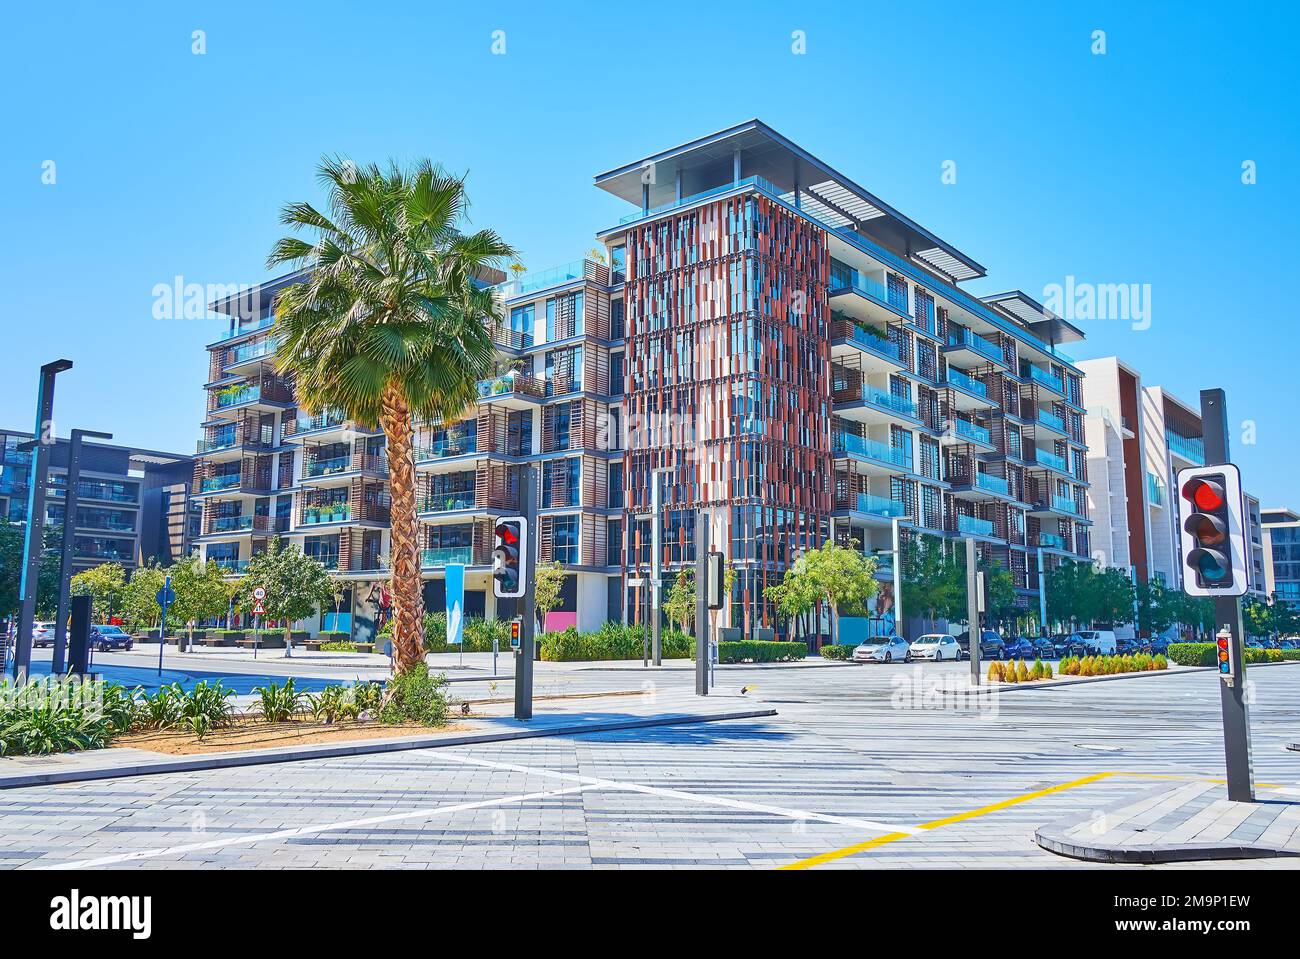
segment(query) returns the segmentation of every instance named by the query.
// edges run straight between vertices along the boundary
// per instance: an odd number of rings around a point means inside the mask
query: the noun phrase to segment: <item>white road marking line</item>
[[[548,769],[493,761],[458,755],[448,751],[440,751],[436,758],[489,768],[518,772],[578,782],[613,790],[630,791],[705,804],[767,813],[801,821],[814,821],[847,826],[872,832],[917,834],[922,831],[916,828],[875,821],[836,816],[721,797],[566,773]]]
[[[556,790],[528,793],[474,802],[434,807],[413,811],[359,819],[291,828],[268,833],[230,837],[204,842],[143,850],[76,862],[37,865],[32,868],[44,870],[58,870],[90,868],[169,855],[290,838],[324,832],[376,825],[408,819],[429,818],[436,815],[553,797],[584,791],[593,787],[585,784]]]

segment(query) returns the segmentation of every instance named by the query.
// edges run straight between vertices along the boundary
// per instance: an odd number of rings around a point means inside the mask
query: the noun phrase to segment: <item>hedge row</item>
[[[1168,663],[1165,655],[1135,654],[1077,657],[1067,656],[1058,663],[1058,671],[1061,676],[1099,676],[1138,672],[1167,670]]]
[[[739,641],[739,642],[718,642],[718,657],[720,663],[767,662],[799,661],[807,658],[807,646],[806,642],[782,641]],[[694,651],[692,646],[692,659]]]
[[[1215,666],[1217,655],[1217,647],[1215,643],[1181,643],[1171,644],[1168,648],[1168,658],[1179,665],[1190,666]],[[1245,651],[1246,664],[1269,662],[1300,661],[1300,650],[1269,650],[1247,647]]]
[[[628,625],[608,621],[598,631],[581,633],[574,626],[562,631],[543,634],[538,640],[541,660],[553,662],[620,660],[640,659],[643,655],[647,631],[644,626]],[[680,631],[669,629],[661,632],[662,657],[669,659],[685,659],[694,654],[694,639]]]
[[[854,646],[843,644],[825,644],[820,649],[820,655],[824,658],[830,660],[842,661],[851,659]]]

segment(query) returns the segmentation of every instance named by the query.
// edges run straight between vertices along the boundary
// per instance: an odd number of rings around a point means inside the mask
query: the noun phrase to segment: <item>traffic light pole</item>
[[[1216,626],[1229,630],[1232,661],[1237,664],[1238,676],[1231,682],[1220,680],[1220,696],[1223,724],[1228,798],[1233,801],[1254,802],[1248,711],[1245,693],[1244,627],[1239,596],[1214,597]],[[1222,389],[1201,390],[1200,396],[1205,465],[1224,465],[1230,463],[1225,393]]]
[[[696,608],[696,661],[695,665],[696,681],[696,695],[708,696],[710,659],[709,636],[709,612],[708,597],[709,591],[708,570],[710,543],[708,516],[703,511],[696,513],[695,538],[696,562],[695,585],[697,597]]]
[[[533,687],[533,666],[535,651],[535,593],[537,549],[535,543],[541,537],[533,535],[537,528],[537,471],[535,466],[525,466],[522,471],[519,496],[520,514],[524,517],[528,532],[524,543],[526,556],[521,557],[521,564],[524,568],[524,591],[520,601],[521,629],[520,641],[516,656],[514,680],[515,706],[514,715],[519,721],[532,719]]]
[[[965,539],[966,559],[966,576],[967,614],[971,671],[971,686],[979,686],[981,681],[980,662],[982,632],[979,609],[976,541],[969,537]]]

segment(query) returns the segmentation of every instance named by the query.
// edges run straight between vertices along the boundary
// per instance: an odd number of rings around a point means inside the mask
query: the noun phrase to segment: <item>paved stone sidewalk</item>
[[[1300,856],[1300,802],[1288,798],[1282,790],[1257,788],[1254,804],[1228,801],[1224,784],[1203,781],[1162,785],[1138,798],[1088,815],[1057,822],[1036,831],[1035,840],[1044,849],[1074,858],[1107,863],[1150,863]]]

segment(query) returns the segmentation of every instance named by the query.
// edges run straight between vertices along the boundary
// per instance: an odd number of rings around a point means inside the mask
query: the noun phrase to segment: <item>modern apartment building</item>
[[[153,560],[167,565],[185,553],[188,542],[164,537],[168,513],[187,503],[190,456],[85,440],[82,447],[73,563],[77,571],[108,562],[120,562],[128,571]],[[0,515],[19,524],[27,521],[33,455],[17,448],[32,438],[30,431],[0,430]],[[57,439],[50,460],[46,505],[46,523],[51,526],[63,526],[70,446],[67,439]]]
[[[1261,523],[1265,560],[1265,595],[1281,601],[1300,603],[1300,512],[1286,508],[1272,508],[1261,511]]]
[[[665,565],[691,560],[695,517],[704,515],[738,575],[724,620],[746,632],[775,623],[763,588],[777,582],[801,551],[832,538],[876,555],[891,549],[893,520],[900,519],[905,537],[923,532],[946,539],[975,537],[983,560],[1010,570],[1025,606],[1036,608],[1040,554],[1046,566],[1091,554],[1081,373],[1059,347],[1083,335],[1020,291],[985,297],[970,295],[959,284],[986,275],[980,264],[756,119],[598,174],[596,185],[635,206],[619,223],[598,233],[611,254],[613,303],[622,300],[626,326],[626,520],[636,526],[627,551],[628,610],[645,608],[638,592],[647,588],[646,523],[653,481],[663,482]]]
[[[1115,356],[1080,362],[1087,410],[1087,436],[1092,486],[1088,492],[1090,512],[1096,523],[1093,558],[1101,564],[1131,570],[1139,583],[1157,579],[1174,588],[1181,588],[1183,573],[1179,560],[1180,503],[1177,478],[1179,469],[1205,464],[1200,411],[1159,386],[1143,386],[1139,371]],[[1258,597],[1265,595],[1264,543],[1258,500],[1247,492],[1245,496],[1248,527],[1250,593]]]
[[[644,621],[649,605],[654,483],[659,483],[663,583],[694,558],[694,526],[702,517],[738,575],[721,621],[747,633],[778,625],[764,593],[803,551],[832,539],[882,558],[883,613],[887,608],[893,534],[977,539],[982,559],[1010,570],[1025,607],[1036,610],[1040,555],[1046,566],[1091,555],[1081,371],[1059,348],[1083,335],[1020,291],[979,298],[959,286],[986,273],[978,263],[760,122],[751,121],[597,175],[596,186],[633,204],[633,210],[597,236],[602,247],[576,263],[496,282],[501,308],[495,375],[480,384],[478,405],[457,423],[416,425],[427,608],[441,607],[443,566],[467,565],[467,612],[493,614],[489,568],[493,517],[517,510],[521,470],[532,464],[540,471],[538,554],[563,563],[569,575],[551,625],[593,628],[608,618]],[[193,484],[203,507],[204,552],[236,572],[274,535],[285,535],[357,585],[347,605],[361,634],[375,618],[370,599],[386,575],[388,500],[382,434],[368,425],[300,414],[290,384],[274,372],[273,298],[300,276],[289,275],[214,309],[233,317],[226,337],[209,346],[208,412]]]

